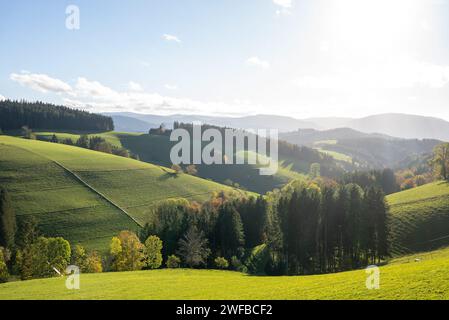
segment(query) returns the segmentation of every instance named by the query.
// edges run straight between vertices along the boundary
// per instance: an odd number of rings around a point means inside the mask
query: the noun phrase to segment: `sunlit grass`
[[[0,183],[9,190],[18,217],[32,216],[36,217],[44,234],[51,236],[63,236],[73,244],[80,242],[87,246],[100,250],[106,250],[110,239],[121,230],[138,230],[139,226],[126,215],[90,189],[56,163],[56,161],[78,175],[84,181],[124,209],[142,225],[151,219],[152,210],[157,203],[166,199],[182,197],[199,202],[209,199],[213,191],[230,190],[235,189],[185,174],[176,175],[169,169],[130,159],[65,145],[10,137],[0,135]]]
[[[65,278],[57,278],[0,284],[0,299],[218,299],[222,300],[255,299],[333,299],[365,299],[369,300],[386,299],[449,299],[449,250],[445,249],[428,254],[422,260],[416,260],[421,255],[403,258],[380,268],[380,290],[367,290],[366,285],[367,274],[364,269],[334,274],[312,276],[276,277],[258,277],[230,271],[172,269],[119,273],[89,274],[81,275],[81,290],[67,290],[65,286]]]

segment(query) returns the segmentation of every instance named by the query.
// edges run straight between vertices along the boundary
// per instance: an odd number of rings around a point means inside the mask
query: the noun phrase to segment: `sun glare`
[[[421,5],[419,0],[339,0],[337,1],[332,1],[330,23],[334,41],[336,46],[345,50],[355,50],[358,52],[363,52],[373,50],[379,51],[390,50],[396,50],[398,44],[408,40],[413,36],[413,32],[414,27],[417,23]]]

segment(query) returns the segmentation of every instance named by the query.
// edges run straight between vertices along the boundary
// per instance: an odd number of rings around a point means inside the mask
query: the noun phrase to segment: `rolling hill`
[[[40,228],[47,236],[62,236],[73,243],[79,242],[90,248],[102,250],[106,248],[111,237],[121,230],[138,230],[143,224],[151,219],[152,206],[165,199],[181,197],[197,201],[207,200],[214,191],[235,189],[199,178],[187,175],[176,175],[169,169],[134,160],[65,145],[23,139],[5,136],[0,136],[0,184],[9,191],[19,219],[28,216],[33,216],[38,220]]]
[[[279,170],[274,176],[260,176],[258,166],[245,164],[241,165],[197,165],[198,175],[203,178],[208,179],[224,184],[232,183],[251,191],[263,194],[276,188],[280,188],[293,179],[303,179],[305,174],[309,172],[310,166],[313,161],[291,157],[280,154]],[[138,155],[141,160],[152,164],[170,167],[172,164],[170,158],[170,151],[175,143],[170,141],[168,136],[133,133],[109,132],[92,133],[88,136],[100,136],[113,145],[126,148],[134,154]],[[73,133],[37,131],[35,134],[39,139],[50,140],[54,133],[60,140],[68,138],[75,142],[80,136],[81,132],[71,132]],[[333,174],[337,174],[343,165],[338,163],[331,158],[323,161],[328,165]],[[318,152],[312,150],[314,157],[321,157]],[[327,167],[323,165],[323,173],[328,171],[325,171]]]
[[[148,132],[150,128],[155,128],[159,126],[161,124],[155,124],[151,123],[141,120],[135,118],[117,115],[116,115],[112,117],[112,118],[114,122],[114,126],[116,131],[121,132]]]
[[[365,269],[333,274],[312,276],[258,277],[231,271],[170,269],[117,273],[85,274],[81,275],[81,290],[67,290],[64,277],[0,284],[0,300],[19,299],[56,299],[71,300],[94,299],[137,299],[141,300],[150,299],[156,300],[169,299],[189,300],[193,299],[242,300],[300,300],[304,299],[317,300],[339,300],[343,299],[356,300],[408,299],[412,300],[437,299],[449,299],[449,283],[446,278],[449,267],[449,249],[404,257],[393,261],[389,264],[380,268],[380,290],[367,290],[366,285],[367,276]]]
[[[226,127],[242,129],[277,129],[282,132],[287,132],[296,130],[299,128],[317,128],[316,124],[311,122],[284,116],[272,115],[256,115],[240,117],[223,117],[196,115],[171,115],[165,116],[124,112],[125,113],[106,113],[104,114],[112,117],[117,127],[121,127],[121,121],[120,116],[124,116],[128,118],[132,118],[152,124],[158,124],[158,126],[163,123],[170,129],[175,121],[186,123],[193,123],[197,122],[222,127]]]
[[[422,140],[397,138],[381,134],[371,134],[365,133],[348,128],[339,128],[321,131],[310,129],[301,129],[294,132],[280,134],[280,138],[291,143],[313,147],[321,151],[326,152],[333,153],[335,158],[345,156],[366,168],[400,168],[407,165],[409,159],[423,157],[431,153],[436,145],[442,143],[439,140],[427,139]]]
[[[356,130],[369,133],[380,133],[402,138],[411,139],[433,139],[449,141],[449,122],[438,118],[404,114],[383,114],[379,115],[375,115],[359,119],[355,119],[350,121],[347,126]]]
[[[390,210],[392,218],[391,222],[393,253],[397,255],[406,254],[411,252],[426,251],[434,249],[442,246],[449,245],[449,183],[445,182],[437,182],[387,196],[387,200],[390,206]]]
[[[329,130],[339,128],[348,128],[369,134],[374,133],[407,139],[434,139],[438,140],[449,141],[449,122],[439,118],[405,114],[381,114],[358,118],[346,118],[332,117],[320,118],[298,119],[292,117],[273,115],[257,115],[242,117],[218,117],[195,115],[175,115],[165,116],[146,114],[128,113],[104,113],[113,118],[117,116],[123,116],[140,120],[152,124],[158,124],[165,123],[167,127],[171,127],[174,121],[189,123],[197,121],[223,127],[228,127],[244,129],[277,129],[282,133],[294,131],[301,129]],[[115,124],[120,126],[120,121]]]

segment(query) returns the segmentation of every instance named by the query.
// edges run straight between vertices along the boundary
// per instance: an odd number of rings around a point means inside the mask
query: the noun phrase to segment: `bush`
[[[170,255],[167,260],[166,263],[167,268],[173,268],[171,269],[178,268],[179,268],[181,263],[181,259],[175,255]]]
[[[229,267],[229,263],[225,258],[221,257],[217,257],[214,261],[215,265],[218,269],[227,269]]]

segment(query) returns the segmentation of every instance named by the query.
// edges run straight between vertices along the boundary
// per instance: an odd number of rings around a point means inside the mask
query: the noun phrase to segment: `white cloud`
[[[118,94],[113,90],[107,87],[96,81],[91,81],[83,77],[79,77],[75,87],[77,91],[78,95],[89,97],[114,97]]]
[[[280,6],[284,8],[291,8],[292,6],[292,0],[273,0],[273,3],[276,5]]]
[[[179,43],[181,43],[181,41],[177,36],[169,34],[164,34],[162,37],[167,41],[171,41]]]
[[[20,73],[22,74],[13,73],[10,75],[10,79],[17,82],[23,86],[26,86],[43,93],[51,92],[60,93],[73,94],[72,89],[70,85],[58,79],[49,76],[45,74],[35,74],[24,72]]]
[[[176,90],[179,88],[175,85],[165,84],[164,87],[168,90]]]
[[[131,91],[143,91],[143,87],[140,84],[133,81],[130,81],[128,84],[128,89]]]
[[[261,59],[256,56],[252,57],[251,56],[248,60],[247,58],[247,64],[252,66],[256,66],[261,68],[266,69],[270,68],[270,63]]]
[[[0,95],[0,101],[2,101],[7,100],[5,99],[7,98],[2,95]]]
[[[414,88],[441,88],[449,83],[449,65],[438,65],[405,57],[378,64],[371,63],[363,67],[356,69],[347,69],[323,75],[307,75],[299,77],[295,80],[295,84],[301,88],[316,89],[332,89],[343,90],[366,89],[378,88],[389,89]]]
[[[92,112],[105,112],[124,111],[146,113],[164,114],[183,113],[214,114],[232,115],[242,113],[242,109],[249,113],[254,113],[261,107],[247,105],[242,102],[235,101],[229,104],[222,102],[206,102],[194,100],[186,98],[175,98],[168,96],[164,96],[158,93],[151,93],[136,89],[144,89],[136,83],[130,82],[125,91],[117,91],[97,81],[93,81],[83,77],[78,77],[73,87],[60,80],[43,75],[37,76],[30,73],[27,79],[22,75],[18,75],[14,74],[11,79],[27,86],[34,90],[41,92],[45,89],[47,93],[51,91],[60,95],[63,103],[68,106],[88,110]],[[44,79],[48,81],[32,81],[28,79]],[[167,87],[173,89],[177,87],[172,85]],[[51,86],[49,84],[60,84]]]

